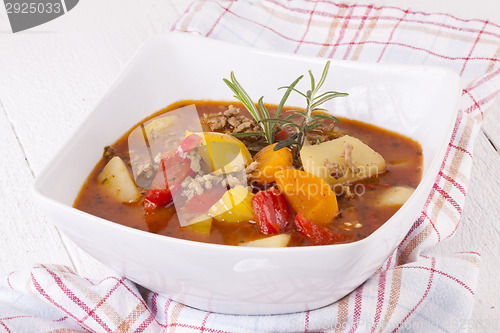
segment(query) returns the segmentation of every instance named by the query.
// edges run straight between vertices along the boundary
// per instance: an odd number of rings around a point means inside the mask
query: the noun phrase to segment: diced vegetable
[[[406,202],[413,193],[415,189],[408,187],[403,187],[400,186],[396,187],[392,187],[384,191],[377,199],[376,205],[391,207],[402,206]]]
[[[175,116],[164,116],[162,117],[158,117],[149,122],[144,128],[145,133],[148,140],[153,140],[160,134],[175,124],[176,118]]]
[[[298,231],[315,245],[327,245],[336,243],[345,240],[345,236],[330,229],[319,225],[315,224],[300,213],[297,213],[295,220],[295,224]]]
[[[275,173],[280,170],[291,168],[293,164],[293,157],[291,151],[287,147],[274,151],[275,143],[264,148],[255,155],[254,160],[258,163],[257,168],[254,172],[251,173],[251,180],[263,185],[272,183],[275,181],[274,176]]]
[[[316,145],[305,146],[301,149],[300,154],[304,169],[306,171],[324,179],[331,185],[340,184],[356,181],[372,177],[384,171],[387,166],[383,157],[358,139],[350,136],[345,135],[339,138]],[[353,172],[347,160],[346,153],[346,145],[352,146],[350,156],[353,164],[358,172]],[[327,164],[338,166],[339,172],[334,174],[328,169]]]
[[[276,172],[275,177],[278,187],[297,214],[302,213],[308,219],[316,223],[322,224],[326,224],[332,221],[339,211],[336,196],[328,184],[321,178],[309,173],[300,170],[292,169],[288,169]]]
[[[276,142],[277,141],[281,141],[285,140],[289,138],[289,132],[285,129],[283,129],[276,133],[274,138]]]
[[[225,192],[221,199],[212,206],[209,211],[209,215],[215,219],[221,221],[234,223],[251,220],[255,221],[256,219],[252,207],[252,199],[254,195],[245,187],[239,185]]]
[[[182,141],[177,149],[176,153],[179,159],[180,158],[185,158],[193,149],[197,148],[202,141],[202,139],[199,135],[195,134],[188,134]]]
[[[268,190],[266,191],[260,191],[256,194],[254,196],[252,200],[252,207],[257,218],[257,222],[260,232],[266,235],[273,234],[277,234],[284,231],[288,224],[288,220],[290,217],[290,212],[284,195],[274,190]]]
[[[144,202],[145,213],[150,213],[155,210],[157,206],[165,206],[169,204],[173,201],[172,194],[168,186],[165,188],[155,188],[149,189],[145,197]]]
[[[239,246],[258,247],[286,247],[288,244],[290,240],[291,236],[287,234],[281,234],[273,236],[272,236],[256,240],[243,243],[240,243]]]
[[[212,132],[206,132],[204,133],[195,133],[196,136],[202,137],[203,145],[198,151],[204,161],[209,165],[210,165],[215,174],[221,174],[223,170],[226,173],[239,171],[243,171],[245,167],[251,163],[252,159],[250,153],[244,143],[233,136],[227,134]]]
[[[221,186],[216,186],[209,190],[205,190],[202,195],[194,195],[191,199],[186,202],[182,208],[182,211],[186,212],[197,213],[206,213],[213,205],[219,201],[226,191],[226,189]]]
[[[144,199],[144,204],[146,213],[150,213],[158,206],[165,206],[169,204],[173,201],[172,195],[176,193],[181,187],[182,182],[186,177],[195,174],[191,168],[191,161],[187,158],[180,157],[179,154],[170,152],[162,157],[160,164],[155,177]]]
[[[110,160],[99,174],[97,180],[103,187],[107,188],[110,193],[119,201],[123,203],[133,203],[138,201],[141,196],[127,166],[120,157],[116,156]]]
[[[213,218],[205,214],[203,214],[194,218],[188,222],[188,224],[187,228],[195,232],[206,235],[209,235],[211,231],[212,222]]]

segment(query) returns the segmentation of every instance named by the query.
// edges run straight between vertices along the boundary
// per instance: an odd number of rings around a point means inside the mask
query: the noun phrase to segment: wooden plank
[[[500,98],[497,98],[492,108],[487,113],[486,118],[483,124],[483,131],[488,140],[497,153],[500,154]]]
[[[70,256],[75,268],[75,272],[76,272],[81,276],[99,281],[105,277],[113,273],[113,270],[102,263],[88,254],[80,248],[70,239],[63,233],[61,231],[61,237],[65,245],[68,255]]]
[[[56,230],[26,196],[34,177],[81,122],[105,91],[139,45],[151,35],[169,30],[170,26],[192,0],[154,0],[146,1],[124,0],[81,0],[77,7],[65,16],[22,34],[0,33],[0,92],[6,108],[0,111],[0,151],[7,159],[0,160],[1,179],[0,184],[0,275],[15,269],[26,268],[36,262],[47,262],[71,265],[71,257],[78,273],[87,277],[99,278],[109,273],[109,269],[87,255],[64,236],[62,243]],[[497,284],[500,266],[498,217],[500,207],[495,200],[498,195],[499,178],[494,172],[500,169],[498,156],[485,136],[480,135],[476,143],[475,158],[470,189],[462,222],[456,236],[438,248],[443,255],[463,250],[474,250],[483,254],[483,261],[473,318],[485,322],[500,318],[498,299],[500,299],[499,288],[491,288]],[[448,12],[461,17],[481,17],[500,22],[500,11],[487,9],[498,7],[497,0],[482,0],[474,2],[384,0],[379,3],[428,11]],[[496,107],[487,117],[483,130],[497,146],[500,142],[500,108]],[[0,10],[0,32],[10,31],[5,14]],[[372,0],[356,0],[356,2],[372,3]]]
[[[2,180],[0,182],[0,205],[1,209],[0,232],[0,276],[15,270],[29,267],[36,263],[50,263],[66,265],[74,269],[73,265],[56,228],[48,222],[33,201],[31,194],[31,187],[34,180],[34,176],[25,157],[14,130],[3,107],[0,102],[0,156],[9,158],[0,158],[0,172]]]
[[[175,20],[187,7],[190,1],[182,0],[174,1],[155,1],[152,3],[140,4],[153,7],[155,9],[144,10],[138,11],[147,16],[152,14],[156,17],[149,17],[149,23],[151,26],[141,29],[141,31],[148,31],[147,35],[141,36],[144,41],[155,33],[157,29],[168,30]],[[77,271],[80,275],[98,280],[110,274],[112,270],[89,255],[77,246],[68,238],[62,233],[62,237],[70,255],[75,264]],[[123,67],[127,60],[136,49],[128,48],[112,50],[113,53],[119,54],[120,63]],[[115,35],[116,40],[122,40],[130,43],[131,39],[129,35],[122,32],[123,22],[115,27],[109,32]],[[95,70],[99,71],[107,61],[115,61],[116,58],[101,59],[101,64],[94,66]],[[112,82],[111,77],[117,76],[121,68],[110,74],[104,81]],[[143,41],[137,40],[135,44],[139,45]],[[98,95],[92,99],[92,102],[96,102]],[[90,110],[91,106],[85,105],[86,109]],[[75,92],[74,95],[81,95],[81,92]],[[123,1],[120,1],[120,5],[124,6]],[[161,21],[157,17],[162,17]],[[107,89],[103,87],[103,92]],[[87,55],[91,58],[93,56]]]
[[[11,33],[12,29],[11,31],[10,23],[8,19],[7,13],[3,9],[1,10],[0,11],[0,33]]]
[[[72,12],[56,20],[21,34],[0,34],[0,73],[0,91],[5,107],[4,115],[10,118],[34,174],[38,174],[43,166],[47,164],[53,155],[75,130],[122,69],[128,60],[140,45],[152,35],[168,30],[180,13],[169,1],[158,0],[145,2],[115,0],[109,1],[89,0],[80,3]],[[82,251],[63,235],[62,238],[79,274],[96,279],[110,273],[109,269]],[[23,252],[26,245],[12,239],[10,253]],[[37,247],[37,242],[30,242],[31,250],[39,255],[50,252],[44,246]],[[24,267],[21,263],[7,270]],[[23,231],[31,238],[29,227]],[[176,1],[177,6],[182,7],[182,1]],[[38,216],[43,219],[43,215],[37,211]],[[190,1],[183,1],[186,7]],[[51,261],[49,255],[44,258]]]
[[[89,0],[80,2],[71,13],[21,34],[0,34],[0,93],[5,109],[17,131],[20,140],[26,148],[25,153],[36,175],[70,136],[113,82],[138,47],[151,36],[168,30],[177,17],[178,11],[169,2],[160,0],[141,2],[130,0]],[[29,144],[43,141],[43,145]]]

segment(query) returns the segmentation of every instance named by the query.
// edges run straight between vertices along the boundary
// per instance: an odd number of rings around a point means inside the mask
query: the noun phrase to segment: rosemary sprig
[[[303,78],[301,76],[288,86],[281,100],[273,118],[271,116],[263,101],[263,96],[259,100],[257,106],[256,105],[248,94],[237,80],[233,72],[231,72],[230,81],[224,78],[223,81],[234,93],[234,97],[238,99],[244,106],[263,130],[263,133],[258,132],[246,133],[233,133],[234,136],[249,136],[260,135],[265,137],[269,145],[274,143],[274,133],[276,122],[268,121],[271,120],[279,119],[283,107],[290,94],[294,89],[295,85]]]
[[[230,77],[231,80],[223,79],[226,84],[233,92],[235,97],[242,103],[262,129],[263,133],[256,132],[246,133],[233,133],[233,135],[241,137],[259,135],[264,136],[269,144],[275,143],[274,137],[276,125],[280,125],[283,127],[292,127],[295,133],[288,138],[279,142],[273,149],[278,150],[284,147],[288,147],[295,146],[296,158],[304,144],[308,133],[323,124],[320,121],[325,119],[339,122],[339,119],[334,116],[316,112],[328,111],[319,106],[332,99],[338,97],[348,96],[348,94],[334,91],[328,91],[318,95],[319,91],[325,82],[331,62],[327,60],[321,76],[317,83],[310,69],[308,72],[311,88],[305,93],[298,90],[295,87],[299,81],[304,77],[300,76],[289,85],[277,89],[286,89],[285,93],[282,98],[274,115],[275,116],[271,116],[263,101],[263,96],[259,99],[256,105],[247,93],[236,79],[232,71]],[[306,98],[306,106],[305,110],[287,110],[288,117],[280,118],[283,107],[291,92],[295,92]],[[297,116],[301,119],[297,122],[289,120]]]
[[[307,136],[307,133],[322,125],[319,121],[326,119],[339,122],[339,119],[331,115],[313,112],[328,111],[320,107],[322,104],[334,98],[339,97],[348,96],[348,94],[334,91],[328,91],[321,94],[317,95],[320,89],[323,85],[329,72],[330,60],[325,65],[320,80],[316,83],[314,76],[310,69],[308,72],[310,79],[311,88],[305,93],[295,89],[295,85],[281,87],[278,89],[284,89],[291,90],[303,96],[306,100],[306,106],[305,110],[291,110],[285,111],[291,114],[283,119],[263,120],[281,124],[284,126],[293,126],[297,132],[289,138],[278,143],[274,148],[275,151],[284,147],[295,146],[296,150],[296,156],[298,156],[300,150],[304,144]],[[291,118],[297,116],[301,117],[298,123],[289,121]],[[293,83],[296,83],[303,77],[301,76]]]

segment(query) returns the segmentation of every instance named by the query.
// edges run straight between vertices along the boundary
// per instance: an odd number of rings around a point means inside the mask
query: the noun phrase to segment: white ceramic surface
[[[311,68],[318,76],[326,60],[273,53],[228,44],[190,35],[170,33],[154,37],[141,48],[115,83],[73,137],[41,174],[35,184],[36,197],[56,225],[85,251],[135,282],[193,307],[218,312],[241,314],[276,314],[314,309],[334,302],[354,289],[374,273],[407,233],[424,203],[439,169],[455,120],[460,83],[457,75],[445,69],[424,67],[386,66],[339,61],[332,62],[331,72],[325,85],[327,89],[350,92],[350,97],[331,102],[335,114],[367,122],[400,132],[419,141],[424,151],[424,173],[422,181],[414,195],[392,218],[368,238],[349,244],[313,247],[271,249],[236,247],[191,242],[148,233],[119,225],[73,209],[71,205],[85,179],[101,156],[103,147],[112,143],[141,119],[175,101],[185,99],[232,100],[231,94],[222,81],[233,69],[252,97],[264,95],[266,102],[277,103],[282,94],[275,88],[287,84]],[[302,100],[294,96],[289,104],[301,105]]]

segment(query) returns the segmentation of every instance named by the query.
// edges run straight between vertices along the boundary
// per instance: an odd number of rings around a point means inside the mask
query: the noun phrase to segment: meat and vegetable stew
[[[420,182],[422,171],[422,150],[418,143],[399,134],[357,121],[333,117],[320,107],[326,100],[348,95],[332,91],[319,93],[328,72],[328,63],[317,83],[310,71],[311,89],[303,93],[294,88],[302,76],[287,87],[280,105],[267,105],[260,99],[258,103],[253,102],[231,72],[231,80],[224,80],[240,102],[182,101],[175,103],[143,120],[113,144],[104,148],[104,155],[89,176],[74,203],[74,207],[94,215],[134,228],[176,238],[219,244],[262,247],[325,245],[357,241],[371,234],[391,217],[411,195]],[[292,109],[284,106],[290,93],[301,93],[306,99],[306,108]]]

